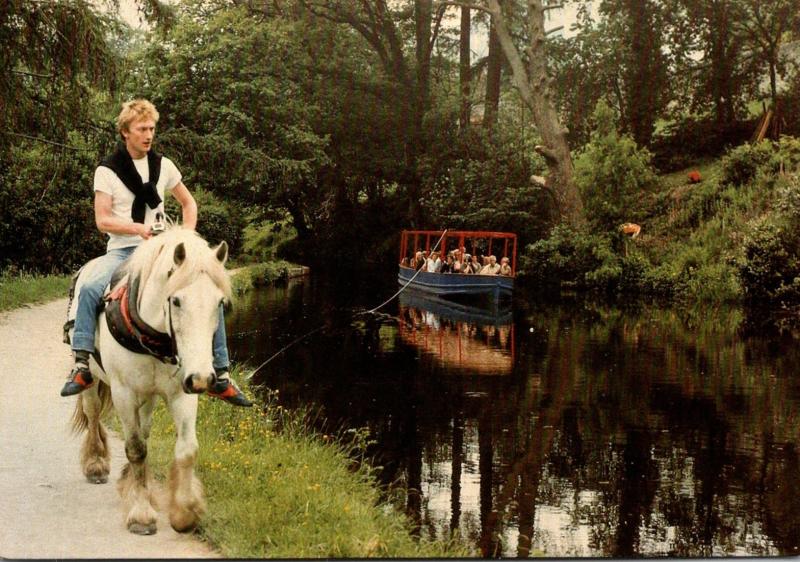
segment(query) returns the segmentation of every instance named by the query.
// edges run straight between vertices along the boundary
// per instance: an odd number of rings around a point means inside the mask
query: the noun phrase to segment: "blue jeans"
[[[72,341],[72,350],[84,350],[91,353],[95,351],[94,344],[97,316],[97,310],[106,288],[110,282],[113,274],[119,266],[123,262],[132,254],[136,246],[111,250],[106,254],[98,259],[89,276],[85,278],[78,297],[78,304]],[[219,312],[219,322],[213,337],[213,367],[218,370],[229,368],[229,362],[223,309],[220,305]]]

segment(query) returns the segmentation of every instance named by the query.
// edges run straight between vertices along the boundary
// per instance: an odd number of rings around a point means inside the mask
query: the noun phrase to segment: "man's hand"
[[[141,223],[133,223],[137,225],[137,234],[141,237],[146,240],[152,236],[152,232],[150,226],[147,226]]]

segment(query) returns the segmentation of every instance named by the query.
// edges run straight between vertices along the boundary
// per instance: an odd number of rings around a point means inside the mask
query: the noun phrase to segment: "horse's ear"
[[[226,261],[228,256],[228,246],[226,242],[222,241],[216,249],[215,254],[216,252],[216,257],[223,265]]]
[[[175,247],[174,254],[173,258],[176,265],[180,266],[184,261],[186,257],[186,251],[185,246],[183,242],[181,242]]]

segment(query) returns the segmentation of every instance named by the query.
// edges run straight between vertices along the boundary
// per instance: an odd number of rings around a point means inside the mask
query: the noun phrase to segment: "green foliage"
[[[527,246],[521,256],[520,265],[520,274],[538,287],[549,290],[556,290],[565,282],[578,288],[587,288],[606,283],[609,277],[614,277],[613,271],[616,266],[609,238],[575,230],[567,225],[561,224],[552,229],[549,237]]]
[[[327,139],[313,130],[321,109],[308,88],[310,78],[304,64],[311,64],[299,38],[304,35],[291,20],[261,18],[244,8],[226,7],[213,11],[188,3],[183,5],[183,15],[164,41],[150,43],[137,57],[135,71],[130,75],[131,93],[145,86],[153,102],[162,109],[160,144],[186,170],[187,184],[205,189],[227,200],[233,199],[270,208],[312,210],[319,204],[316,179],[321,167],[329,161],[325,151]]]
[[[776,190],[777,199],[776,206],[777,212],[760,218],[750,223],[743,242],[743,256],[738,265],[738,272],[746,300],[777,306],[795,305],[800,303],[800,179],[796,174],[781,180]]]
[[[277,260],[247,266],[237,269],[232,277],[232,286],[234,293],[240,295],[245,293],[256,287],[268,285],[279,280],[287,280],[290,269],[300,267],[285,261]]]
[[[651,155],[647,150],[638,148],[633,140],[625,135],[620,136],[616,131],[613,111],[601,100],[597,105],[593,117],[595,128],[591,135],[590,141],[578,154],[575,159],[575,180],[582,194],[587,216],[593,229],[599,232],[614,232],[620,223],[633,220],[630,211],[635,199],[654,185],[656,177],[651,164]]]
[[[56,0],[45,2],[33,2],[29,0],[5,0],[0,11],[0,137],[0,154],[26,136],[65,143],[68,132],[85,124],[91,106],[85,102],[90,97],[91,87],[106,88],[113,86],[119,60],[110,43],[111,38],[121,30],[114,18],[96,8],[96,3],[83,0]]]
[[[249,261],[258,262],[264,262],[276,259],[279,255],[279,250],[291,241],[295,239],[297,235],[296,231],[291,224],[290,220],[286,219],[279,221],[260,220],[252,217],[244,230],[243,257]]]
[[[720,185],[745,186],[753,180],[761,167],[770,162],[774,149],[770,141],[766,140],[755,145],[749,144],[744,144],[731,150],[722,158],[721,175]]]
[[[243,235],[247,222],[245,216],[246,212],[243,206],[235,200],[224,200],[213,193],[202,188],[190,189],[198,207],[198,217],[197,230],[209,243],[215,245],[222,241],[226,241],[229,246],[230,255],[235,258],[242,250]],[[166,204],[166,211],[174,219],[180,219],[180,206],[173,197],[167,197]]]
[[[542,162],[532,157],[535,140],[524,137],[501,125],[491,136],[481,129],[472,130],[439,147],[441,153],[432,150],[431,159],[421,166],[425,187],[422,205],[427,218],[426,223],[431,226],[475,230],[514,231],[523,242],[534,240],[542,236],[548,227],[548,196],[539,188],[532,186],[529,178],[532,173],[541,173]]]
[[[7,167],[0,168],[0,269],[12,266],[40,273],[68,272],[76,269],[90,259],[105,252],[105,238],[95,228],[92,191],[93,173],[99,158],[80,135],[73,133],[68,136],[69,143],[79,149],[55,152],[42,144],[14,146],[10,151]]]

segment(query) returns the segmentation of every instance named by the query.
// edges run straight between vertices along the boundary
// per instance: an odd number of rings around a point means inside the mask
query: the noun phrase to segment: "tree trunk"
[[[462,6],[461,11],[460,40],[460,126],[463,132],[470,126],[471,106],[470,100],[471,80],[471,46],[470,42],[471,26],[471,17],[470,8]]]
[[[502,48],[498,38],[494,16],[492,16],[490,26],[485,99],[485,104],[483,122],[484,127],[489,130],[493,129],[498,117],[502,67]]]
[[[541,0],[528,0],[528,27],[530,39],[530,62],[527,70],[513,43],[508,27],[505,22],[498,0],[489,0],[489,8],[497,24],[498,38],[504,53],[511,66],[513,81],[526,105],[532,112],[534,122],[543,144],[536,147],[536,151],[543,156],[548,167],[549,174],[545,181],[545,187],[552,191],[562,220],[574,225],[578,225],[584,222],[582,201],[574,182],[571,156],[565,133],[552,100],[552,85],[547,73],[545,54],[544,12]]]
[[[654,24],[654,8],[649,0],[625,0],[625,16],[628,22],[630,44],[628,69],[625,76],[626,89],[628,93],[628,112],[630,133],[639,146],[648,146],[651,140],[655,121],[659,108],[659,93],[663,83],[662,74],[663,58],[660,52],[661,42]]]
[[[421,114],[429,107],[430,87],[430,53],[432,10],[432,0],[415,0],[416,47],[416,55],[417,97],[418,101],[417,106],[420,114],[418,117],[421,122],[423,116]]]

